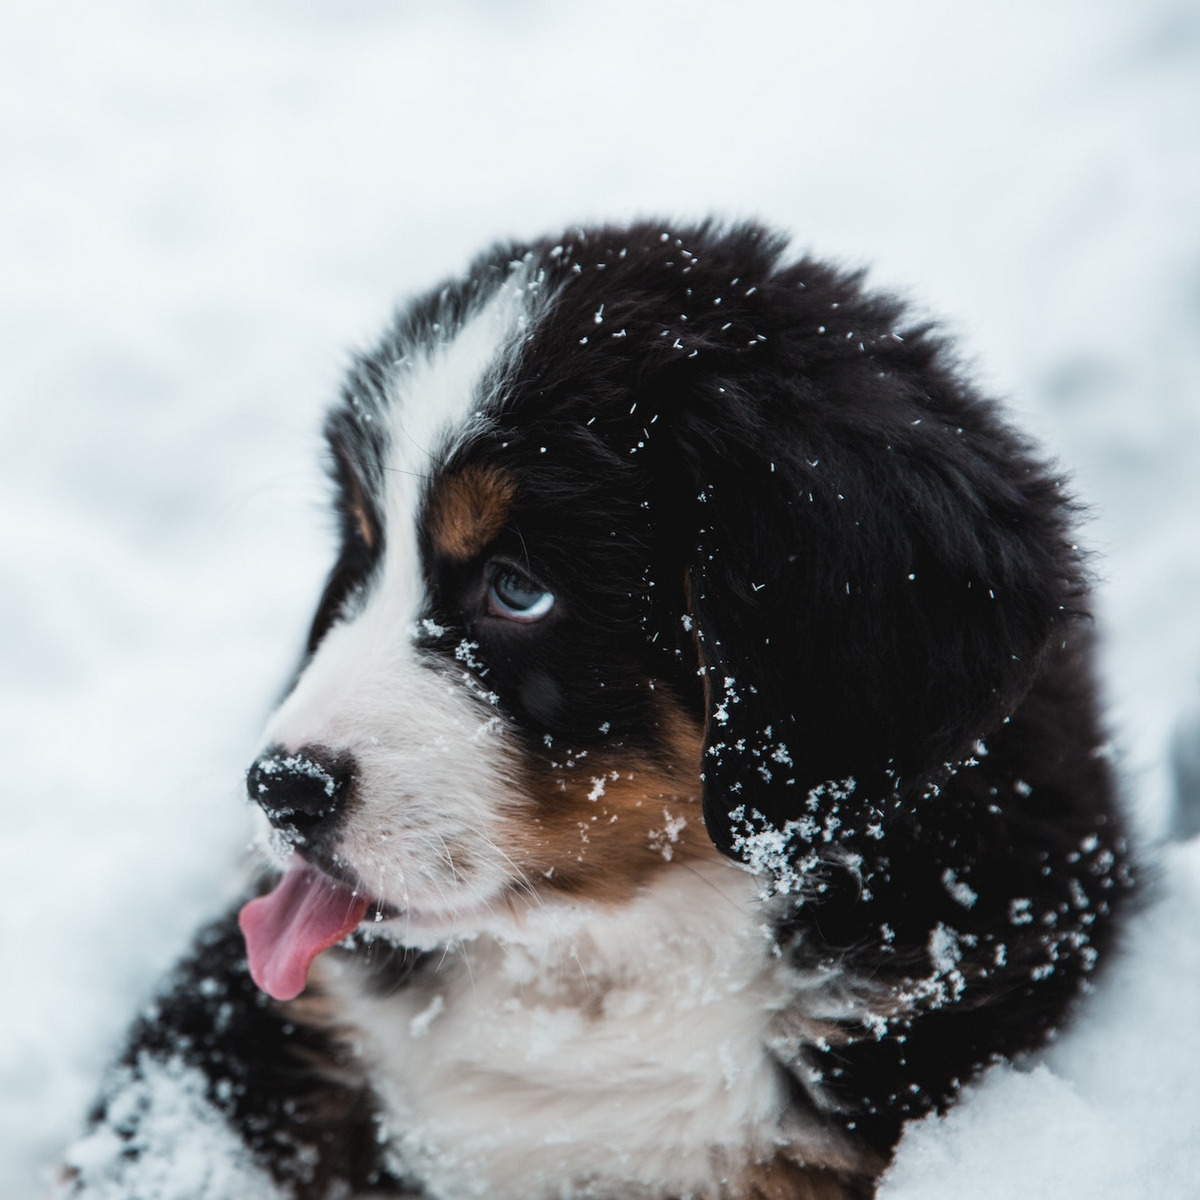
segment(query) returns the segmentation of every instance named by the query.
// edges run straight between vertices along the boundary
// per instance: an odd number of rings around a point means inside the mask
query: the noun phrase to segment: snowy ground
[[[314,431],[349,347],[372,336],[396,296],[432,281],[493,237],[639,213],[760,215],[793,231],[799,245],[860,265],[951,319],[988,381],[1069,464],[1095,515],[1086,539],[1100,554],[1104,667],[1132,803],[1148,836],[1163,830],[1171,791],[1166,748],[1182,714],[1200,702],[1200,18],[1195,0],[1011,0],[1007,4],[620,1],[587,5],[534,0],[217,0],[202,6],[117,0],[7,4],[0,15],[0,732],[4,833],[0,843],[0,1196],[35,1197],[130,1013],[200,918],[230,889],[249,826],[239,787],[261,721],[295,651],[327,554]],[[911,1130],[882,1194],[889,1200],[1192,1197],[1200,1195],[1200,841],[1165,851],[1161,899],[1132,933],[1129,957],[1043,1064],[995,1071],[947,1118]]]

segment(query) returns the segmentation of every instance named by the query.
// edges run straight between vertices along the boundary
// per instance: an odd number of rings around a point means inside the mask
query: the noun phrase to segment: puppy
[[[742,1200],[869,1198],[907,1119],[943,1108],[984,1065],[1043,1044],[1110,949],[1134,883],[1091,675],[1086,585],[1062,481],[958,371],[943,341],[891,299],[817,260],[786,258],[783,239],[755,225],[675,227],[646,223],[491,249],[466,274],[401,309],[377,347],[356,361],[326,427],[342,539],[297,672],[247,776],[271,867],[255,900],[206,929],[135,1029],[70,1160],[63,1194],[82,1197],[377,1196]]]

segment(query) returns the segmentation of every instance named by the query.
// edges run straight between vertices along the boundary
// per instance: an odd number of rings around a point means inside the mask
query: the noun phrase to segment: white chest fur
[[[820,1146],[827,1136],[784,1115],[785,1090],[778,1066],[765,1048],[774,1022],[795,1003],[796,982],[772,950],[754,880],[728,863],[706,861],[667,871],[633,902],[616,909],[541,909],[504,935],[485,935],[452,946],[436,970],[391,998],[367,998],[350,970],[328,981],[361,1034],[371,1077],[387,1107],[388,1130],[407,1169],[418,1173],[440,1200],[480,1196],[518,1200],[604,1193],[619,1185],[623,1194],[702,1196],[715,1194],[717,1180],[749,1159],[769,1160],[779,1144]]]

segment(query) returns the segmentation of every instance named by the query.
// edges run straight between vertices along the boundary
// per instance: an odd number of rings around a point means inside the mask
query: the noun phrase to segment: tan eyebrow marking
[[[363,485],[359,462],[340,436],[332,435],[329,442],[335,462],[335,475],[347,514],[353,522],[363,543],[368,551],[374,552],[380,540],[378,528],[372,517],[370,505],[367,498],[368,493]]]
[[[512,477],[495,468],[480,466],[467,466],[458,472],[443,478],[435,486],[429,505],[429,528],[436,550],[444,556],[457,561],[465,561],[479,552],[499,534],[510,514],[516,490]]]
[[[364,544],[369,551],[375,551],[377,539],[374,525],[370,518],[369,514],[359,481],[354,474],[350,472],[350,512],[357,524],[360,535]]]

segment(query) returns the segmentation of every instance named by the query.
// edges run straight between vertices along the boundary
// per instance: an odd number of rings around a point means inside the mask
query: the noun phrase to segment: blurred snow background
[[[1085,540],[1098,553],[1105,678],[1131,800],[1147,838],[1160,836],[1169,818],[1171,736],[1200,747],[1200,95],[1200,9],[1193,0],[1013,0],[1002,5],[781,0],[556,3],[551,0],[212,0],[203,6],[122,0],[51,0],[0,11],[0,880],[0,1195],[36,1196],[132,1011],[199,921],[229,894],[249,828],[240,785],[261,722],[296,652],[328,555],[315,431],[350,347],[372,337],[397,297],[435,281],[499,234],[532,235],[577,221],[649,214],[759,216],[793,231],[797,245],[860,266],[949,320],[984,379],[1069,466],[1094,515]],[[1200,841],[1163,850],[1161,898],[1133,930],[1129,956],[1044,1062],[994,1070],[950,1116],[912,1129],[882,1193],[887,1199],[1200,1197]]]

